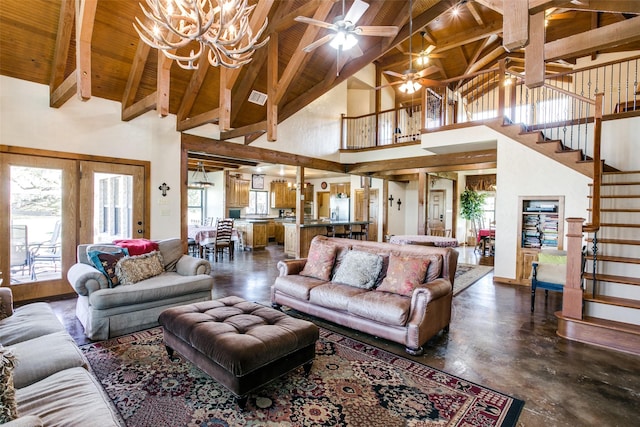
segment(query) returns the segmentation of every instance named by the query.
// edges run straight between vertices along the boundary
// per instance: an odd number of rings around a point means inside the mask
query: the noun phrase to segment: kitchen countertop
[[[367,224],[370,222],[364,221],[310,221],[300,225],[301,228],[318,227],[334,226],[349,225],[358,225]],[[286,226],[296,226],[295,221],[290,222],[282,222]]]

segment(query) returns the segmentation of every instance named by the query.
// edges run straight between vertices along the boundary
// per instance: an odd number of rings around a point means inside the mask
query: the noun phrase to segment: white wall
[[[178,236],[180,232],[180,198],[179,163],[175,160],[180,158],[180,135],[175,130],[175,116],[160,119],[154,111],[129,122],[121,122],[121,104],[94,97],[84,103],[74,97],[58,109],[49,108],[49,90],[47,86],[7,77],[0,75],[0,144],[90,155],[151,161],[151,222],[150,227],[152,240]],[[162,197],[158,187],[164,182],[171,188],[166,197]]]

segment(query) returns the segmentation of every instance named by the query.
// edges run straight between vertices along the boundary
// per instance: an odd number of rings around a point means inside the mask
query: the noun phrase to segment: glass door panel
[[[110,243],[117,239],[140,238],[145,237],[144,190],[144,167],[138,166],[92,162],[81,162],[82,177],[80,183],[80,210],[81,220],[80,237],[82,243]]]
[[[75,259],[75,208],[77,175],[75,169],[75,162],[70,160],[52,159],[10,154],[2,154],[2,174],[8,184],[3,190],[2,199],[9,201],[2,210],[1,226],[3,239],[9,245],[2,245],[3,259],[8,259],[8,263],[2,261],[3,281],[7,280],[13,291],[15,300],[34,299],[74,292],[66,282],[66,272]]]

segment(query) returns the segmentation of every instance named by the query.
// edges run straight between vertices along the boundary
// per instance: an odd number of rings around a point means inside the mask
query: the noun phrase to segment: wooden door
[[[0,269],[3,273],[3,286],[11,286],[15,301],[39,299],[73,293],[66,279],[67,271],[76,260],[76,226],[78,183],[77,165],[74,160],[26,155],[0,153],[0,180],[3,184],[0,190],[0,254]]]
[[[143,166],[82,161],[81,165],[80,194],[80,226],[79,231],[80,243],[90,243],[111,242],[116,239],[137,238],[149,238],[148,215],[145,211],[145,171]]]
[[[317,192],[317,198],[318,208],[317,210],[318,218],[330,218],[330,192],[326,191],[321,192]]]
[[[428,222],[427,227],[428,229],[435,228],[446,229],[446,190],[431,190],[429,193],[428,216]]]

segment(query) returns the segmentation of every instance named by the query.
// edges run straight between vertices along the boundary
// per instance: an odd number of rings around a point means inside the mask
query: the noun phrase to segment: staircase
[[[546,138],[543,132],[539,131],[528,131],[524,125],[520,124],[503,124],[503,120],[497,120],[486,124],[491,128],[550,158],[588,177],[593,178],[593,160],[584,154],[581,149],[573,149],[566,147],[564,143],[560,140]],[[616,171],[616,169],[604,163],[603,166],[603,171]]]

